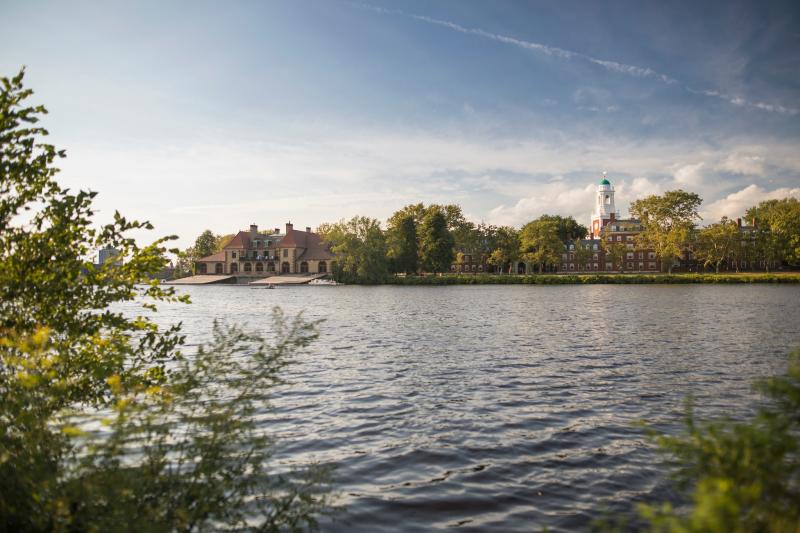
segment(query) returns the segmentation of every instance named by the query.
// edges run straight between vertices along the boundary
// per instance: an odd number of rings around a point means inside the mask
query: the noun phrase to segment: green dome
[[[605,178],[600,181],[600,185],[611,185],[609,181]]]

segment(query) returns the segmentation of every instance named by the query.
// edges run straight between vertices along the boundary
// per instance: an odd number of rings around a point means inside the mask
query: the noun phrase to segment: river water
[[[260,290],[236,286],[185,287],[178,290],[191,294],[192,305],[162,305],[156,321],[166,325],[182,320],[190,344],[208,340],[213,317],[259,330],[269,329],[271,307],[279,305],[290,315],[302,311],[308,319],[324,319],[319,340],[298,358],[287,376],[293,384],[278,391],[268,423],[280,440],[276,460],[286,464],[318,463],[333,465],[335,486],[345,512],[322,522],[322,531],[412,531],[452,528],[469,531],[585,530],[606,511],[617,515],[630,512],[635,503],[673,497],[663,466],[635,423],[643,419],[668,432],[679,429],[685,396],[694,395],[699,415],[745,417],[759,397],[749,389],[752,379],[784,371],[787,351],[800,344],[800,286],[656,285],[394,287],[312,286]]]

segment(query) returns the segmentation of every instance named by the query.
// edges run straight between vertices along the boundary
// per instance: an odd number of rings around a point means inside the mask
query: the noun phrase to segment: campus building
[[[306,227],[305,231],[295,230],[291,223],[287,223],[282,234],[279,227],[265,232],[260,232],[257,225],[251,225],[249,231],[239,231],[224,247],[222,251],[196,261],[196,274],[235,275],[241,277],[264,277],[280,273],[285,274],[304,273],[313,274],[330,272],[334,265],[334,257],[319,235],[312,232],[310,227]]]
[[[661,270],[661,264],[653,250],[640,248],[636,244],[636,237],[643,229],[640,221],[632,218],[622,219],[615,207],[614,188],[604,172],[595,192],[595,206],[592,214],[588,238],[566,242],[559,271],[564,272],[586,271],[597,272],[657,272]],[[621,253],[619,257],[615,258],[607,252],[615,244]],[[576,247],[582,247],[591,253],[584,252],[582,259]]]

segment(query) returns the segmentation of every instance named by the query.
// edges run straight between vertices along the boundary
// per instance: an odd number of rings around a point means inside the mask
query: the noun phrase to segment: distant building
[[[309,226],[304,231],[295,230],[290,222],[285,227],[285,232],[281,233],[279,228],[260,233],[256,224],[251,225],[249,231],[239,231],[221,252],[196,260],[196,273],[260,277],[264,277],[279,273],[285,274],[298,273],[327,273],[331,271],[335,263],[333,255],[318,234],[312,232]]]
[[[114,264],[118,266],[122,264],[121,259],[118,259],[119,254],[118,250],[112,247],[106,247],[98,251],[98,264],[102,265],[108,262],[112,262]]]

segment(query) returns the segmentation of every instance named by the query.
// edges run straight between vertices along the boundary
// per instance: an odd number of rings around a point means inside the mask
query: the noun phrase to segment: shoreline
[[[573,274],[528,274],[524,275],[504,274],[449,274],[438,276],[431,275],[425,276],[393,277],[380,284],[389,285],[461,285],[526,284],[556,285],[561,284],[752,284],[756,283],[777,284],[800,284],[800,272],[781,272],[779,273],[709,273],[641,274],[637,273],[627,274],[597,274],[593,273]]]

